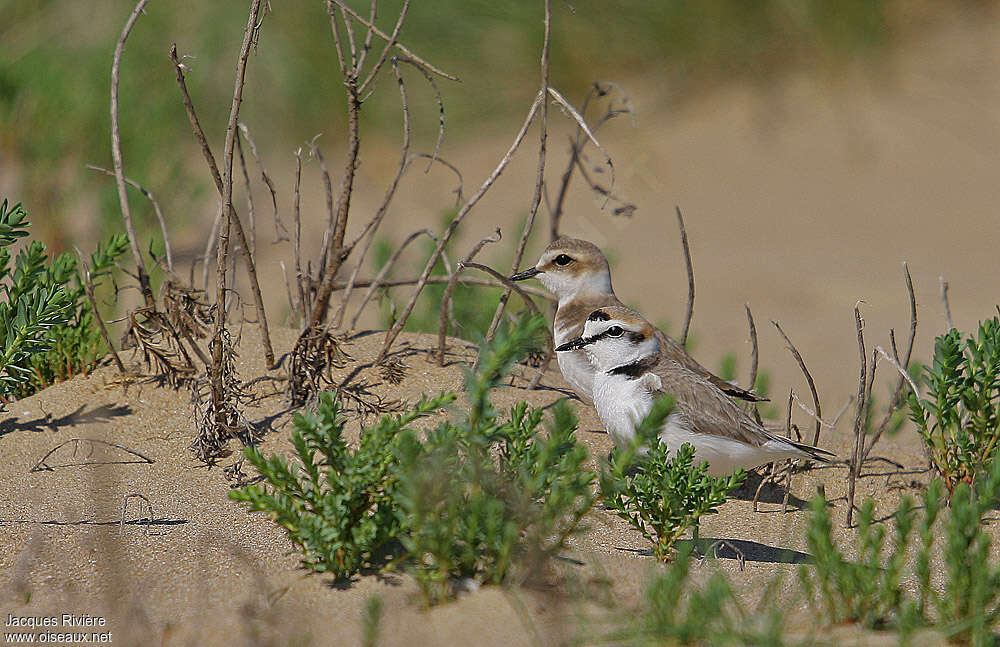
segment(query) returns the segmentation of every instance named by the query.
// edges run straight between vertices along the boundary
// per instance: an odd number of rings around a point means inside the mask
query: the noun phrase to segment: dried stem
[[[300,186],[302,165],[301,148],[296,150],[296,168],[293,197],[294,242],[295,280],[298,294],[300,320],[302,324],[310,318],[311,304],[307,298],[301,264],[301,226],[300,203]]]
[[[111,85],[110,110],[113,168],[117,187],[120,206],[135,264],[140,287],[147,308],[155,308],[155,300],[135,231],[126,189],[126,182],[124,177],[119,122],[119,103],[118,94],[121,59],[126,41],[139,16],[143,11],[148,0],[139,0],[124,27],[115,48],[111,73]]]
[[[864,323],[860,313],[859,304],[855,305],[854,311],[856,323],[860,368],[858,388],[856,403],[856,412],[853,430],[855,442],[850,463],[847,504],[846,526],[851,527],[853,518],[855,489],[857,477],[860,471],[860,456],[863,445],[863,424],[867,401],[867,356],[864,339]]]
[[[496,167],[478,189],[458,212],[446,229],[417,282],[417,286],[402,314],[387,333],[379,359],[383,359],[405,324],[413,309],[417,300],[433,269],[455,231],[467,215],[494,183],[506,167],[524,138],[528,128],[533,120],[542,100],[542,93],[537,93],[527,116],[511,145]]]
[[[446,343],[448,315],[452,301],[452,295],[460,274],[483,248],[486,244],[499,242],[502,236],[499,226],[493,236],[489,236],[480,240],[460,263],[456,271],[451,274],[441,302],[441,311],[439,324],[438,351],[438,362],[440,366],[444,366]]]
[[[248,209],[247,213],[250,231],[250,254],[255,256],[256,246],[256,227],[255,223],[256,219],[255,206],[252,189],[243,151],[240,134],[238,132],[235,141],[243,179],[247,196],[247,203]]]
[[[902,392],[904,384],[904,379],[901,375],[897,381],[885,415],[864,451],[861,458],[862,463],[866,460],[874,447],[888,427],[894,413],[902,403]],[[907,263],[903,262],[904,271],[910,306],[910,326],[903,366],[909,367],[913,349],[918,322],[917,315],[916,300],[912,281]],[[899,359],[896,348],[894,332],[890,330],[890,339],[892,343],[894,360],[898,363]]]
[[[915,397],[920,397],[920,393],[919,388],[915,382],[902,365],[895,359],[888,354],[881,346],[877,346],[876,351],[893,366],[908,385]]]
[[[240,123],[239,127],[243,136],[247,141],[252,155],[258,167],[262,178],[270,193],[272,201],[275,232],[275,243],[289,240],[287,230],[280,219],[277,201],[277,192],[272,179],[268,173],[260,157],[255,143],[250,135],[248,127],[244,123]]]
[[[605,205],[610,198],[615,184],[615,170],[611,157],[596,138],[583,117],[555,88],[547,87],[548,92],[565,111],[578,125],[578,126],[599,151],[604,155],[605,161],[610,170],[610,183],[605,196]]]
[[[788,348],[797,362],[806,379],[808,385],[813,399],[816,415],[814,436],[811,445],[817,446],[820,434],[822,416],[819,396],[813,379],[796,347],[794,346],[777,321],[771,320],[773,324],[786,342]]]
[[[228,208],[223,207],[219,217],[228,213],[228,218],[235,227],[238,240],[246,265],[250,285],[258,315],[267,366],[271,369],[276,365],[262,296],[254,262],[241,222],[232,203],[230,195]],[[174,64],[176,76],[184,104],[195,135],[201,146],[203,154],[215,182],[217,190],[225,205],[223,180],[202,128],[186,85],[184,74],[185,66],[179,61],[175,43],[170,49],[170,58]],[[254,34],[259,24],[251,28]],[[238,110],[238,104],[234,98],[234,106]],[[255,1],[254,6],[260,4]],[[245,70],[245,60],[243,66]],[[235,124],[233,128],[235,134]]]
[[[137,182],[124,175],[123,180],[129,185],[137,189],[149,200],[152,205],[160,227],[164,242],[164,246],[168,270],[173,273],[173,262],[172,249],[164,217],[160,206],[153,193]],[[101,167],[87,164],[86,168],[106,174],[114,177],[115,173],[111,170]]]
[[[529,213],[516,249],[509,274],[515,273],[520,266],[528,238],[532,230],[537,212],[541,202],[547,149],[547,128],[548,102],[542,101],[540,109],[539,151],[535,186]],[[544,97],[549,89],[549,58],[551,13],[550,0],[545,0],[544,27],[544,37],[541,58],[541,77],[540,94]],[[493,339],[512,290],[508,287],[501,296],[486,336],[487,343]],[[585,122],[578,127],[585,128]],[[443,343],[441,356],[443,364]]]
[[[424,235],[428,236],[436,240],[434,234],[428,229],[422,229],[412,233],[397,249],[388,262],[383,265],[378,274],[373,280],[368,283],[369,288],[365,295],[352,320],[351,325],[352,329],[356,327],[358,319],[367,305],[372,296],[379,287],[385,285],[383,281],[408,245],[419,236]],[[361,285],[354,281],[353,286],[359,286]]]
[[[516,283],[512,281],[506,276],[487,266],[476,263],[460,263],[458,269],[472,268],[481,270],[489,274],[506,287],[517,293],[521,297],[532,312],[539,315],[542,313],[528,294],[526,290]]]
[[[94,292],[94,288],[90,268],[85,259],[82,253],[77,250],[80,262],[83,268],[83,286],[91,306],[95,321],[97,322],[100,332],[119,371],[120,375],[125,375],[125,368],[112,342],[104,321],[100,314]]]
[[[222,208],[224,216],[217,249],[217,284],[215,329],[212,342],[211,395],[213,410],[215,414],[215,427],[220,430],[228,428],[228,421],[223,403],[225,399],[224,352],[224,338],[226,330],[226,265],[228,260],[230,227],[233,222],[239,222],[233,210],[232,199],[233,180],[232,176],[235,142],[247,62],[251,45],[255,41],[262,0],[253,0],[236,69],[232,104],[226,131],[222,175]],[[253,264],[244,237],[240,241],[244,248],[248,264]],[[274,364],[272,351],[268,360],[269,367]],[[259,316],[264,320],[262,309]],[[263,328],[266,335],[266,322]]]
[[[693,316],[693,310],[695,294],[694,276],[692,263],[686,230],[684,223],[682,214],[679,206],[675,206],[676,213],[681,237],[681,241],[684,254],[688,283],[688,292],[685,318],[681,336],[678,340],[681,346],[686,346],[691,320]],[[754,386],[752,382],[748,387],[752,390]]]
[[[349,249],[353,250],[360,240],[367,235],[367,241],[358,258],[339,307],[333,319],[332,327],[337,328],[341,326],[346,308],[355,282],[379,227],[388,211],[389,206],[396,192],[403,174],[408,165],[411,136],[410,118],[405,84],[399,68],[399,60],[394,57],[392,61],[392,67],[399,87],[403,117],[403,139],[399,164],[395,175],[387,190],[380,207],[358,237],[349,245]]]
[[[410,0],[406,0],[395,30],[392,36],[387,35],[370,22],[365,20],[341,0],[327,0],[331,4],[335,4],[360,23],[371,30],[378,36],[388,43],[386,50],[393,46],[398,49],[409,58],[419,63],[438,76],[454,81],[461,81],[458,77],[447,73],[439,69],[412,52],[396,39]],[[376,66],[369,75],[369,79],[365,83],[366,87],[371,82],[378,70]],[[383,59],[387,55],[383,52]]]

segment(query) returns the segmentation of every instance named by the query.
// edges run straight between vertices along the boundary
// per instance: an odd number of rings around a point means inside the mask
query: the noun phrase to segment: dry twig
[[[813,440],[810,445],[817,446],[820,434],[822,416],[819,396],[815,386],[815,383],[802,358],[800,353],[785,333],[777,321],[772,320],[772,324],[774,325],[785,341],[788,348],[797,362],[806,379],[808,385],[812,396],[816,414],[815,429]]]
[[[119,124],[119,103],[118,94],[121,59],[126,41],[139,16],[143,11],[148,0],[139,0],[123,29],[115,49],[111,74],[111,116],[112,154],[114,174],[118,191],[119,202],[135,264],[140,287],[146,307],[155,309],[155,300],[137,239],[127,194],[123,165]]]
[[[681,241],[684,254],[688,283],[688,291],[685,318],[681,336],[679,337],[678,341],[682,347],[686,346],[691,320],[693,316],[693,310],[695,294],[694,275],[687,235],[681,211],[678,206],[675,206],[676,213],[681,237]],[[753,385],[751,382],[749,389],[753,390]]]

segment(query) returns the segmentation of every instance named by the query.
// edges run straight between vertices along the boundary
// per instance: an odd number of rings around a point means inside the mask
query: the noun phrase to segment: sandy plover
[[[516,281],[535,278],[557,297],[558,305],[553,324],[554,342],[558,346],[582,335],[587,317],[594,310],[607,306],[623,306],[612,288],[610,269],[605,256],[597,246],[584,240],[564,237],[554,241],[547,246],[534,267],[509,277]],[[661,355],[682,365],[692,372],[704,378],[730,396],[752,401],[761,401],[766,399],[717,377],[692,358],[682,346],[655,327],[653,331],[658,341]],[[566,381],[585,403],[593,402],[592,390],[594,370],[584,351],[558,353],[557,358],[560,369]]]
[[[781,437],[761,426],[713,383],[675,360],[662,354],[656,329],[638,313],[621,306],[607,306],[593,311],[587,319],[581,336],[559,345],[556,349],[560,354],[583,349],[594,368],[593,396],[596,409],[609,434],[620,449],[630,446],[636,436],[635,426],[650,410],[655,399],[665,393],[675,396],[675,408],[658,435],[673,453],[685,442],[695,446],[695,462],[708,461],[711,476],[729,475],[739,467],[748,469],[787,458],[806,458],[829,462],[830,452]]]

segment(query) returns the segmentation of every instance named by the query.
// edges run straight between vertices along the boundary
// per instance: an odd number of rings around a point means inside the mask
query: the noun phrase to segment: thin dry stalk
[[[486,244],[499,242],[502,237],[499,226],[493,236],[489,236],[480,240],[459,264],[457,269],[450,277],[442,298],[438,342],[438,364],[444,367],[448,318],[452,301],[452,295],[460,274],[483,248]]]
[[[365,294],[352,320],[351,325],[352,329],[356,327],[358,319],[377,289],[384,286],[384,280],[408,245],[414,240],[420,236],[425,235],[436,241],[437,239],[429,229],[422,229],[411,233],[397,249],[387,263],[383,265],[378,274],[373,280],[368,283],[369,289]],[[361,285],[355,282],[353,285],[357,286]]]
[[[230,198],[228,209],[225,204],[223,180],[202,128],[186,85],[184,72],[187,68],[178,57],[175,43],[171,46],[170,57],[174,65],[176,77],[187,113],[195,135],[199,142],[205,159],[208,165],[217,189],[224,206],[218,217],[227,214],[236,230],[238,241],[246,264],[249,282],[257,311],[264,349],[266,365],[271,369],[276,365],[264,305],[256,270],[256,266],[251,253],[242,224]],[[258,23],[251,27],[254,35],[259,27]],[[238,104],[234,95],[234,106],[237,110],[236,116],[238,117]],[[213,232],[209,244],[217,238]],[[230,131],[227,127],[227,144]]]
[[[83,268],[83,286],[92,310],[93,315],[103,338],[116,365],[119,371],[120,375],[124,376],[126,372],[123,364],[112,342],[104,321],[100,314],[94,292],[94,288],[90,268],[81,252],[77,251],[80,263]]]
[[[860,472],[860,458],[863,446],[864,422],[868,399],[868,382],[867,353],[864,340],[864,321],[860,314],[859,303],[854,308],[856,323],[860,367],[856,407],[856,412],[853,430],[855,442],[850,463],[847,503],[846,527],[852,527],[854,505],[854,498],[857,478]],[[872,373],[874,376],[874,360],[872,366]]]
[[[260,157],[255,143],[250,135],[248,127],[242,121],[239,126],[242,136],[246,139],[253,157],[261,174],[261,178],[267,187],[270,193],[272,201],[275,232],[275,243],[289,240],[287,230],[280,219],[277,201],[277,192],[272,179],[268,173]]]
[[[136,265],[137,276],[146,307],[155,309],[155,301],[149,278],[138,242],[134,226],[126,188],[126,184],[123,168],[119,122],[119,100],[118,95],[121,59],[126,41],[139,16],[143,11],[148,0],[139,0],[124,27],[116,45],[111,73],[111,85],[110,108],[113,167],[117,187],[120,206],[134,261]]]
[[[123,176],[126,183],[140,191],[152,205],[160,227],[163,236],[165,253],[168,271],[173,272],[173,262],[172,249],[164,217],[160,206],[153,193],[137,182],[126,176]],[[97,166],[88,164],[86,168],[114,177],[114,171]]]
[[[866,447],[861,458],[862,463],[867,459],[875,445],[879,441],[892,419],[893,415],[903,402],[903,396],[904,379],[901,375],[897,380],[887,411],[871,440]],[[912,281],[907,263],[903,262],[910,307],[910,324],[909,335],[902,366],[909,367],[913,349],[918,322],[917,315],[916,301]],[[894,331],[890,330],[890,338],[893,351],[893,356],[897,364],[900,362],[896,347]]]
[[[411,51],[404,45],[397,41],[398,34],[404,19],[406,10],[409,4],[409,0],[405,1],[396,27],[392,36],[387,35],[370,22],[365,20],[341,0],[328,0],[330,4],[335,4],[357,21],[372,31],[379,37],[388,42],[379,64],[370,72],[363,88],[367,87],[376,76],[379,65],[383,63],[389,49],[395,47],[410,59],[420,64],[433,73],[444,78],[454,81],[461,81],[458,77],[445,72],[439,69]]]
[[[919,398],[920,394],[919,387],[906,370],[899,362],[888,354],[881,346],[877,346],[876,351],[896,369],[899,374],[905,381],[910,388],[912,393]]]
[[[361,252],[342,297],[340,305],[333,319],[333,328],[340,328],[346,308],[356,280],[369,250],[374,240],[376,232],[388,211],[389,206],[396,192],[403,174],[407,167],[411,137],[410,118],[405,84],[399,68],[399,61],[395,56],[392,60],[392,68],[399,87],[403,117],[403,141],[401,149],[400,161],[395,175],[387,190],[380,207],[361,233],[349,247],[352,251],[363,236],[368,236],[366,243]]]
[[[311,154],[317,159],[321,172],[328,215],[327,225],[324,232],[319,270],[319,274],[323,276],[328,260],[328,245],[334,234],[336,214],[334,204],[332,182],[327,164],[320,148],[316,142],[321,135],[316,135],[309,143]]]
[[[693,310],[695,294],[694,274],[687,235],[681,211],[678,206],[675,206],[676,214],[678,222],[683,250],[688,281],[688,291],[685,318],[681,336],[678,341],[682,347],[686,346],[691,320],[693,316]],[[753,385],[752,383],[748,386],[752,391]]]
[[[238,219],[233,210],[232,200],[233,182],[233,161],[239,111],[241,103],[247,60],[249,56],[251,44],[255,41],[262,0],[253,0],[243,42],[237,62],[232,103],[225,140],[222,175],[222,208],[224,217],[217,247],[217,284],[215,329],[212,340],[212,361],[210,381],[211,395],[211,405],[214,415],[214,424],[217,433],[230,427],[229,416],[225,406],[227,399],[226,393],[227,385],[225,366],[226,311],[226,273],[229,250],[230,225]],[[241,241],[249,264],[253,264],[244,237]],[[274,365],[273,351],[268,359],[268,366]],[[261,309],[260,314],[263,322],[264,317]],[[266,322],[262,328],[266,331]]]
[[[541,315],[541,312],[537,306],[525,290],[506,276],[487,266],[476,263],[460,263],[458,267],[459,270],[467,268],[478,269],[489,274],[506,287],[517,293],[523,299],[525,303],[534,314]]]
[[[307,290],[305,286],[306,279],[303,275],[301,263],[301,226],[300,203],[300,186],[302,166],[301,147],[295,151],[296,167],[293,195],[293,218],[294,244],[295,280],[298,296],[298,312],[301,324],[309,320],[311,312],[311,303],[307,298]]]
[[[243,151],[240,134],[238,133],[236,137],[236,148],[247,198],[247,215],[250,231],[249,246],[250,244],[250,254],[255,256],[256,246],[256,219],[255,206],[252,189]]]
[[[615,169],[611,157],[597,139],[583,117],[555,88],[547,87],[549,93],[564,110],[566,114],[576,122],[578,126],[593,144],[597,150],[601,152],[609,169],[610,184],[605,193],[605,206],[610,198],[614,188],[615,182]]]
[[[822,416],[819,396],[815,386],[815,383],[802,358],[800,353],[785,333],[777,321],[772,320],[772,324],[774,325],[785,341],[788,348],[797,362],[806,379],[808,385],[812,396],[815,409],[815,428],[813,440],[810,445],[817,446],[820,434]]]
[[[410,315],[421,292],[429,277],[431,272],[457,228],[472,209],[492,186],[509,163],[522,141],[542,102],[542,93],[537,93],[525,120],[509,148],[498,164],[478,189],[458,212],[446,229],[433,253],[426,264],[417,282],[415,290],[400,316],[388,332],[378,359],[384,359],[390,347],[398,336]]]
[[[550,220],[550,242],[556,240],[559,236],[559,229],[564,208],[565,200],[574,171],[578,166],[581,154],[588,140],[584,139],[582,129],[578,124],[576,133],[570,140],[570,156],[566,169],[561,178],[559,191],[554,206],[549,204]],[[593,128],[594,132],[610,119],[622,114],[631,113],[635,116],[627,96],[617,84],[609,83],[595,82],[585,98],[579,112],[584,118],[591,100],[595,97],[605,97],[614,89],[618,89],[622,94],[624,98],[625,109],[616,109],[612,103]],[[611,193],[602,190],[602,194],[608,195]]]
[[[539,154],[536,175],[536,181],[528,216],[518,243],[508,276],[515,273],[520,266],[528,238],[533,228],[536,215],[541,202],[544,179],[547,145],[547,129],[548,103],[543,101],[540,108]],[[543,97],[549,89],[549,57],[551,14],[550,0],[545,0],[544,19],[544,37],[541,58],[541,78],[540,93]],[[487,343],[493,339],[512,290],[508,287],[501,296],[486,336]],[[587,126],[580,116],[581,123],[578,127],[582,129]],[[443,363],[443,343],[442,343],[441,358]]]

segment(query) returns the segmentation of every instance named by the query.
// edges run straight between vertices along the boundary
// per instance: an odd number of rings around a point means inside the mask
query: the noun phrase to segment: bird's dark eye
[[[565,254],[559,254],[554,260],[555,263],[560,266],[564,266],[570,263],[573,259],[569,256]]]
[[[607,335],[611,337],[621,337],[625,331],[621,327],[617,326],[611,326],[607,331]]]

